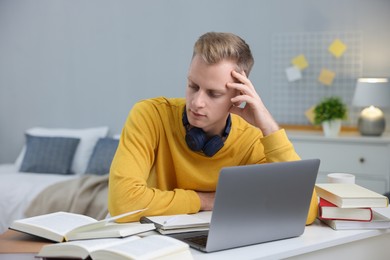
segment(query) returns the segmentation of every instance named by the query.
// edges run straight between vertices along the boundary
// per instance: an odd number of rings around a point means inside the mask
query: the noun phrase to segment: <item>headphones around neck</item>
[[[202,151],[206,156],[211,157],[217,153],[224,145],[224,141],[229,134],[231,127],[231,118],[230,113],[226,122],[226,126],[224,131],[222,137],[218,135],[213,136],[210,138],[208,138],[205,132],[200,128],[190,126],[187,116],[185,108],[182,117],[182,121],[184,126],[186,130],[186,134],[185,139],[188,146],[191,150],[196,151]]]

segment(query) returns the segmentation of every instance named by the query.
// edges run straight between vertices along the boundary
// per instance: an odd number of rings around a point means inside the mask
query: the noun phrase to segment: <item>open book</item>
[[[167,235],[165,234],[170,234],[186,232],[201,231],[208,230],[211,219],[212,211],[204,211],[194,214],[184,214],[161,216],[157,216],[141,217],[140,222],[143,223],[153,223],[155,226],[157,231],[162,234]]]
[[[65,212],[58,212],[17,220],[14,221],[9,228],[15,230],[48,239],[54,241],[59,242],[83,239],[117,237],[124,237],[155,229],[154,225],[150,224],[130,223],[119,224],[113,222],[117,219],[143,211],[144,210],[137,210],[110,218],[98,221],[90,217],[83,215]]]
[[[185,243],[170,237],[158,235],[151,235],[143,237],[137,236],[132,236],[125,238],[100,239],[90,240],[83,240],[52,244],[43,246],[37,256],[45,259],[56,258],[67,258],[90,259],[96,260],[103,259],[142,259],[144,260],[149,259],[184,260],[193,259],[188,245]]]

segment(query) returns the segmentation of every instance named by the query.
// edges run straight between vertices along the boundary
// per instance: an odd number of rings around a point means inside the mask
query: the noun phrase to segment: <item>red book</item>
[[[371,208],[341,208],[322,198],[320,198],[319,207],[319,218],[322,219],[331,219],[346,220],[367,221],[371,221],[373,216]]]

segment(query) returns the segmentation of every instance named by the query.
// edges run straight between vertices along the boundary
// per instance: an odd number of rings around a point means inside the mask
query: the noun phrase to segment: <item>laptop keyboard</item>
[[[204,247],[206,246],[208,236],[206,235],[200,235],[198,236],[190,237],[183,239],[185,240],[192,243],[200,245]]]

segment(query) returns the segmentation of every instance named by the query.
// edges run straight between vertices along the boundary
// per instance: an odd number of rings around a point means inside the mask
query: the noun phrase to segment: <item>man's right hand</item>
[[[203,211],[209,211],[213,210],[215,197],[215,192],[197,192],[198,196],[199,196],[201,205],[200,210]]]

